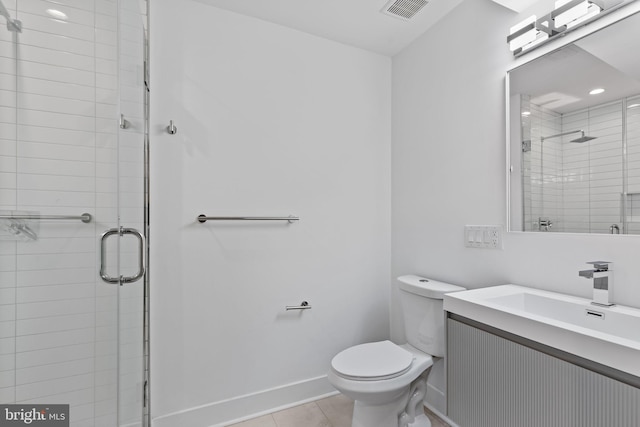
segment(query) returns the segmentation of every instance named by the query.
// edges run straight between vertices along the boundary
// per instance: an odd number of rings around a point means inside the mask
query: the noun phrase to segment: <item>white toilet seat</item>
[[[336,374],[346,379],[360,381],[378,381],[390,379],[400,376],[406,373],[411,369],[413,361],[415,357],[412,353],[395,344],[387,340],[385,341],[375,342],[358,345],[344,350],[333,358],[331,365]]]

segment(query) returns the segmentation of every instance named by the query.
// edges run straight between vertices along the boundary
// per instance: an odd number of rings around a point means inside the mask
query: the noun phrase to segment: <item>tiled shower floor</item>
[[[341,394],[298,406],[228,426],[237,427],[351,427],[351,420],[353,409],[353,401]],[[426,410],[425,412],[431,421],[433,427],[450,427],[435,415]]]

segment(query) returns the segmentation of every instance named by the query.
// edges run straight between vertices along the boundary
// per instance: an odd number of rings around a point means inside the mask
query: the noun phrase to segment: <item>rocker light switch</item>
[[[502,240],[502,226],[474,225],[465,225],[465,247],[480,248],[503,249]]]

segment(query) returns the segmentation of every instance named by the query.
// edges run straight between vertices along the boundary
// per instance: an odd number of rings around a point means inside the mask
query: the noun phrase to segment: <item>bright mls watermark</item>
[[[41,405],[4,404],[0,404],[0,427],[32,426],[37,427],[69,427],[69,404]]]

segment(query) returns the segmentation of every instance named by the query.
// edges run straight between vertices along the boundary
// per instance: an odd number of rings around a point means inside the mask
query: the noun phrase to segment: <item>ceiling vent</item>
[[[392,16],[407,21],[409,20],[425,6],[428,2],[428,0],[391,0],[382,8],[381,12],[387,15]]]

